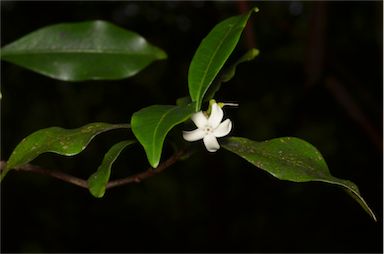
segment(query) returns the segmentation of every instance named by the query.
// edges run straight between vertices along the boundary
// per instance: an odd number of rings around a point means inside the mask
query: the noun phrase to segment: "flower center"
[[[213,130],[211,126],[205,126],[204,130],[206,134],[212,133]]]

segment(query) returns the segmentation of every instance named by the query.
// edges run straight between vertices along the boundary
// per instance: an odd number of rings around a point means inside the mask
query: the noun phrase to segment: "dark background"
[[[296,183],[278,180],[223,149],[213,154],[206,152],[201,142],[199,151],[192,157],[179,162],[163,173],[142,182],[110,190],[102,199],[95,199],[85,190],[45,176],[11,171],[1,185],[1,252],[323,252],[382,252],[382,54],[382,2],[173,2],[19,2],[1,1],[1,46],[5,45],[34,30],[54,23],[103,19],[140,34],[168,53],[168,59],[154,63],[134,77],[119,81],[68,83],[48,78],[5,62],[1,66],[1,91],[3,96],[1,111],[1,158],[6,160],[14,148],[24,137],[41,128],[56,126],[75,128],[90,122],[104,121],[114,123],[129,122],[133,112],[152,104],[174,104],[177,97],[187,96],[187,75],[189,63],[202,38],[221,20],[258,6],[261,12],[253,15],[233,56],[238,56],[250,47],[257,47],[262,52],[255,60],[240,66],[234,79],[224,86],[216,98],[222,101],[237,101],[241,107],[225,111],[235,124],[232,134],[260,141],[283,136],[294,136],[307,140],[322,152],[334,176],[351,180],[358,185],[363,196],[380,219],[376,224],[354,200],[339,188],[323,183]],[[95,171],[107,149],[116,142],[133,135],[124,131],[113,131],[97,136],[84,152],[72,159],[47,153],[34,160],[35,164],[64,171],[85,178]],[[144,169],[148,166],[142,149],[138,145],[125,150],[114,165],[112,178],[122,177]],[[164,158],[170,153],[169,144],[165,144]]]

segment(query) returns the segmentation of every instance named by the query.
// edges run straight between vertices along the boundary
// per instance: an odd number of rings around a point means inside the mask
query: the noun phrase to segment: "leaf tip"
[[[93,196],[97,198],[102,198],[104,196],[105,192],[105,188],[98,186],[96,182],[95,183],[95,179],[97,176],[98,175],[94,174],[89,177],[87,182],[88,184],[88,189],[89,191],[92,195]]]
[[[378,222],[377,219],[376,215],[372,212],[372,214],[370,214],[374,221],[377,222]]]
[[[168,56],[166,52],[162,50],[160,50],[158,55],[158,59],[163,60],[168,58]]]
[[[104,196],[105,192],[106,191],[98,191],[90,189],[90,193],[96,198],[102,198]]]
[[[150,161],[150,164],[153,168],[157,168],[159,164],[159,160],[158,159],[154,159]]]
[[[103,198],[105,193],[104,190],[103,192],[97,193],[95,195],[96,198]]]
[[[6,170],[5,170],[1,172],[0,179],[0,181],[1,183],[4,178],[7,172]]]
[[[9,167],[9,163],[8,162],[4,162],[4,165],[3,163],[2,168],[0,176],[0,182],[4,179],[6,175],[12,168]]]
[[[255,48],[254,48],[252,49],[251,50],[251,55],[252,59],[259,55],[260,54],[260,50],[259,50]]]

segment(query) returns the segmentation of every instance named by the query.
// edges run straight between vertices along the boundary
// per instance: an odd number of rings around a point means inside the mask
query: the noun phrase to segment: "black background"
[[[196,145],[200,149],[190,158],[179,162],[163,173],[138,184],[133,184],[108,191],[103,199],[95,199],[85,190],[45,176],[10,171],[1,186],[1,252],[343,252],[382,252],[382,2],[174,2],[21,2],[1,1],[1,46],[5,45],[36,29],[55,23],[103,19],[138,33],[168,53],[168,59],[154,63],[134,77],[118,81],[103,81],[70,83],[54,80],[5,62],[1,66],[1,129],[1,158],[6,159],[21,139],[36,130],[52,126],[75,128],[90,122],[128,123],[133,112],[152,104],[174,104],[177,97],[187,96],[187,76],[189,63],[202,38],[220,21],[258,5],[260,12],[251,16],[249,29],[244,34],[231,60],[253,46],[262,52],[254,61],[240,66],[234,79],[225,85],[215,98],[221,101],[237,101],[241,107],[228,109],[225,114],[235,122],[232,134],[260,141],[283,136],[294,136],[307,140],[322,152],[334,176],[354,181],[379,218],[376,224],[354,200],[338,187],[322,183],[296,183],[278,180],[223,149],[213,154],[207,153],[201,143]],[[94,172],[108,148],[116,142],[133,135],[124,131],[115,131],[99,135],[83,153],[73,159],[45,153],[33,162],[48,168],[57,168],[85,179]],[[142,149],[137,145],[125,150],[114,165],[112,178],[125,176],[144,169],[148,166]],[[170,145],[166,144],[163,158],[170,154]],[[182,126],[172,133],[181,133]]]

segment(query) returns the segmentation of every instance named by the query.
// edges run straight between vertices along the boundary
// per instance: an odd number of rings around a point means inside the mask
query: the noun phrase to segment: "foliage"
[[[249,18],[253,11],[258,12],[257,7],[246,14],[229,18],[216,25],[208,35],[203,39],[194,56],[191,62],[188,74],[189,91],[192,101],[196,101],[196,111],[200,110],[203,98],[206,92],[216,76],[219,72],[234,49],[238,42],[241,34]]]
[[[41,154],[49,152],[67,156],[73,156],[78,154],[85,149],[92,139],[97,135],[109,130],[121,128],[130,128],[129,124],[119,124],[97,123],[92,123],[76,129],[65,129],[58,127],[54,127],[38,130],[22,140],[14,150],[11,155],[8,161],[5,169],[2,173],[1,178],[3,179],[6,173],[11,169],[27,164]]]
[[[142,37],[136,33],[125,30],[110,23],[105,21],[96,20],[86,22],[57,24],[43,28],[29,34],[2,48],[1,53],[1,59],[8,61],[44,75],[57,79],[67,81],[78,81],[104,79],[119,79],[129,77],[134,75],[149,65],[153,61],[166,58],[165,52],[158,48],[150,44]]]
[[[130,77],[142,70],[153,61],[166,58],[166,54],[160,49],[151,45],[143,38],[137,34],[123,29],[104,21],[92,21],[86,22],[54,25],[40,29],[4,47],[1,54],[2,59],[56,79],[68,81],[77,81],[101,79],[120,79]],[[231,17],[217,24],[201,42],[190,64],[188,75],[189,98],[178,100],[178,105],[154,105],[143,108],[132,115],[131,124],[133,134],[144,148],[149,164],[154,168],[159,166],[164,143],[168,133],[176,126],[187,121],[201,111],[202,103],[213,98],[223,82],[227,82],[234,76],[237,65],[243,62],[251,60],[257,56],[258,50],[253,48],[225,70],[224,65],[236,46],[243,30],[252,13],[259,10],[256,8],[242,15]],[[280,179],[297,182],[320,181],[341,186],[352,193],[367,212],[375,219],[375,215],[362,198],[356,185],[349,181],[336,178],[331,175],[325,162],[318,150],[308,143],[297,138],[281,138],[260,142],[238,137],[226,138],[222,144],[225,149],[236,154]],[[57,127],[40,130],[28,136],[16,147],[8,161],[6,168],[2,173],[2,177],[10,170],[25,165],[43,153],[52,152],[68,156],[76,155],[84,150],[93,137],[105,131],[120,128],[129,128],[130,124],[117,124],[93,123],[71,131]],[[118,142],[107,152],[100,167],[88,180],[89,191],[96,197],[103,197],[110,176],[112,164],[126,146],[131,145],[134,140]],[[202,117],[210,115],[210,107],[199,116]]]
[[[131,122],[132,126],[132,130],[138,140],[143,146],[147,155],[148,160],[151,166],[155,168],[158,166],[160,160],[163,144],[167,133],[175,126],[180,123],[184,122],[189,119],[189,118],[193,112],[193,104],[189,104],[184,106],[160,105],[155,105],[147,107],[133,114]]]
[[[113,163],[117,158],[123,149],[132,144],[136,142],[133,140],[129,140],[125,141],[122,141],[118,143],[111,147],[111,148],[105,155],[101,165],[99,167],[95,173],[90,176],[88,180],[89,190],[91,194],[98,198],[103,197],[106,189],[106,186],[108,182],[110,177],[111,169]]]
[[[262,142],[256,142],[245,138],[235,137],[229,137],[223,145],[228,150],[233,152],[259,168],[268,172],[278,179],[296,182],[319,181],[341,186],[356,199],[375,221],[376,219],[375,215],[362,197],[357,186],[350,181],[337,178],[332,176],[324,159],[318,150],[310,144],[300,139],[292,137],[278,138]]]

